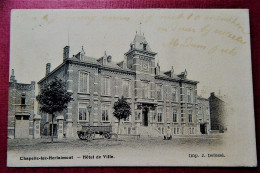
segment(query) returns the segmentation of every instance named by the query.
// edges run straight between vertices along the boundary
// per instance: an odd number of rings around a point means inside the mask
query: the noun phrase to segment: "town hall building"
[[[188,79],[186,69],[179,74],[176,74],[173,67],[167,71],[162,71],[159,64],[155,62],[156,53],[150,47],[143,34],[137,32],[134,39],[131,43],[129,49],[124,55],[124,59],[120,62],[114,62],[112,56],[104,52],[103,56],[99,58],[89,57],[83,48],[79,53],[70,57],[69,55],[70,47],[68,46],[64,47],[63,58],[63,62],[51,72],[51,64],[46,64],[46,76],[39,81],[39,89],[45,84],[49,82],[56,76],[66,82],[67,86],[67,91],[72,93],[73,100],[68,104],[68,108],[58,115],[64,118],[63,132],[65,137],[76,137],[78,129],[83,125],[112,125],[113,131],[117,130],[118,122],[113,115],[113,104],[119,97],[123,96],[127,98],[127,102],[131,105],[132,115],[128,118],[123,120],[120,130],[121,134],[138,134],[142,132],[142,129],[152,129],[164,135],[168,127],[170,127],[173,135],[182,135],[207,134],[210,129],[210,111],[204,111],[203,116],[199,114],[199,104],[205,107],[205,110],[209,109],[208,99],[197,98],[197,87],[198,81]],[[51,117],[42,113],[42,134],[49,135],[52,127],[56,132],[58,123],[56,119],[51,126]]]

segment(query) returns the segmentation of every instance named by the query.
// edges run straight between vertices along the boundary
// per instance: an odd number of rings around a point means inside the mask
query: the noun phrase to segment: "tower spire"
[[[68,33],[68,47],[69,45],[69,31]]]
[[[139,35],[141,35],[141,27],[142,23],[140,21],[139,26]]]

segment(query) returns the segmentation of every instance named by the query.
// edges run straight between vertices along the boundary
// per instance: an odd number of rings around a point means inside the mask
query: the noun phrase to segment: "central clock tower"
[[[129,51],[125,53],[125,54],[127,61],[127,67],[137,72],[140,72],[154,74],[155,62],[155,55],[158,53],[152,52],[152,51],[149,45],[144,36],[145,35],[136,34],[134,39],[133,42],[131,42]]]
[[[127,68],[128,68],[136,72],[135,87],[135,96],[136,100],[149,102],[150,101],[154,101],[155,93],[155,84],[154,80],[155,74],[155,57],[157,53],[153,52],[150,47],[144,36],[144,34],[136,34],[134,40],[130,43],[130,47],[129,51],[125,53],[126,58]]]

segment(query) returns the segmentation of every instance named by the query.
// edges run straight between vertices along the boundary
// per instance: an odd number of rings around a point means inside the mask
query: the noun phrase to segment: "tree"
[[[126,97],[125,99],[122,95],[122,97],[118,99],[119,100],[115,102],[113,107],[114,109],[113,115],[118,119],[118,123],[117,138],[118,136],[119,130],[120,120],[126,118],[128,118],[131,114],[131,108],[129,104],[128,102],[127,104]]]
[[[53,121],[56,112],[61,112],[65,109],[67,108],[67,104],[72,100],[73,100],[71,96],[73,94],[68,92],[67,92],[65,83],[61,80],[59,79],[55,76],[51,82],[43,86],[43,87],[40,92],[40,94],[36,97],[37,101],[40,103],[40,111],[46,113],[50,114],[52,117],[52,123],[51,140],[53,143]]]

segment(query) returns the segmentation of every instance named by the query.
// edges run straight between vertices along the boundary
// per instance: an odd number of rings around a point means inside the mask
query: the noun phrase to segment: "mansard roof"
[[[112,61],[112,57],[111,55],[107,55],[105,50],[104,55],[100,58],[96,58],[88,56],[86,56],[85,52],[82,45],[82,50],[75,55],[73,55],[73,57],[65,59],[62,64],[61,64],[56,68],[39,81],[38,84],[40,83],[53,74],[64,65],[67,63],[82,64],[88,65],[92,65],[98,68],[103,69],[110,70],[114,70],[118,72],[123,72],[130,74],[135,74],[135,71],[131,69],[127,68],[126,62],[124,61],[118,62],[114,62]],[[153,58],[158,53],[152,52],[152,51],[149,45],[144,36],[144,33],[143,35],[139,34],[136,33],[134,40],[131,42],[129,51],[125,53],[126,56],[131,53],[136,51],[149,55]],[[200,82],[197,81],[193,81],[193,80],[186,79],[187,73],[186,68],[185,71],[178,75],[172,73],[174,72],[172,70],[165,72],[161,72],[154,77],[157,79],[172,81],[181,82],[192,84],[196,84]],[[166,74],[171,73],[170,76]]]
[[[108,56],[106,54],[100,58],[97,59],[97,58],[86,56],[81,57],[80,59],[76,56],[75,56],[69,59],[76,61],[85,62],[90,64],[97,65],[100,67],[108,67],[118,69],[129,71],[133,71],[132,70],[127,68],[123,68],[118,65],[118,62],[109,61],[109,62],[103,63],[100,61],[104,59],[102,58],[105,58],[104,61],[107,61],[106,57],[111,57],[110,55]]]
[[[175,74],[171,77],[167,75],[166,75],[164,71],[160,71],[160,74],[155,76],[158,78],[167,79],[174,79],[172,80],[176,79],[174,80],[179,80],[182,78],[180,78],[176,75]]]
[[[186,79],[181,78],[177,75],[173,74],[173,76],[171,77],[165,74],[165,72],[161,71],[160,70],[160,74],[155,76],[155,78],[163,80],[175,81],[179,81],[181,82],[195,84],[200,83],[197,81],[191,80],[184,78]]]
[[[79,57],[80,53],[80,52],[75,56],[74,56],[71,58],[69,58],[73,60],[87,62],[92,64],[101,65],[97,60],[99,60],[93,57],[87,56],[84,55],[83,57]]]
[[[202,96],[197,96],[197,99],[206,101],[210,101],[209,100],[208,98],[200,97]]]

